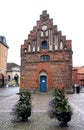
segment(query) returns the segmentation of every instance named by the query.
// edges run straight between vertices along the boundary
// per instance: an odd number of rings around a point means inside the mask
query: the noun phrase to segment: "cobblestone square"
[[[70,122],[68,122],[68,127],[66,128],[61,128],[58,121],[54,119],[50,119],[47,114],[48,104],[49,100],[53,97],[52,96],[51,94],[42,94],[38,93],[40,94],[32,94],[32,113],[31,117],[30,117],[28,122],[24,122],[14,123],[12,121],[12,115],[10,115],[11,109],[13,105],[17,102],[18,98],[19,97],[15,94],[6,98],[1,100],[0,103],[0,130],[64,130],[84,130],[84,93],[74,94],[70,94],[66,95],[68,98],[71,105],[73,109],[73,114],[72,118]]]

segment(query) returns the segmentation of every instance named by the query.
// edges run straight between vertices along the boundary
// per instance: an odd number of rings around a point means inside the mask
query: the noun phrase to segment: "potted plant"
[[[31,116],[31,96],[30,92],[21,92],[16,94],[20,95],[19,96],[19,99],[15,105],[13,106],[11,114],[14,115],[14,120],[17,121],[26,121],[29,119],[27,118]]]
[[[54,90],[54,93],[53,98],[49,103],[49,108],[48,113],[49,117],[58,119],[60,122],[60,126],[64,127],[68,126],[68,122],[71,120],[72,112],[72,111],[71,107],[68,102],[68,98],[66,98],[65,93],[65,92],[64,88],[60,88],[59,90],[58,88]]]

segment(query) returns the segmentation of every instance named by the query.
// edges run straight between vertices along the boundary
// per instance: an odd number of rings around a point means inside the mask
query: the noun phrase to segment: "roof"
[[[83,74],[82,73],[84,74],[84,67],[81,67],[79,68],[77,73]]]
[[[9,46],[5,43],[0,42],[0,43],[6,47],[7,48],[9,48]]]
[[[19,67],[21,66],[15,63],[7,63],[7,70],[10,70],[14,67]]]
[[[84,74],[84,66],[80,66],[82,67],[73,67],[73,70],[76,69],[78,74]]]
[[[6,48],[10,48],[9,47],[6,42],[6,38],[4,36],[0,36],[0,43],[6,47]]]

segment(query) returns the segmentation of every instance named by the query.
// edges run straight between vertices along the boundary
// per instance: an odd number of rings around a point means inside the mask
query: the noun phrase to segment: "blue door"
[[[47,77],[45,76],[40,76],[40,91],[42,92],[46,92],[47,86]]]

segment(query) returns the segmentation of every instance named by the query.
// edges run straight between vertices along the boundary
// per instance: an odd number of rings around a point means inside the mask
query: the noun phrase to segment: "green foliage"
[[[48,114],[50,117],[51,118],[57,118],[58,120],[63,122],[64,121],[68,122],[69,121],[71,120],[72,111],[71,107],[68,102],[68,98],[66,98],[65,92],[64,88],[60,88],[62,89],[55,89],[54,91],[53,98],[49,103],[49,107]]]
[[[31,96],[30,92],[23,92],[19,93],[16,93],[19,95],[19,99],[17,103],[16,103],[12,109],[12,115],[16,116],[15,117],[15,120],[23,120],[21,121],[25,120],[29,119],[28,118],[31,114],[31,106],[32,108],[31,103]]]
[[[64,112],[68,112],[72,113],[71,107],[70,106],[68,102],[68,98],[66,98],[64,88],[60,89],[55,89],[53,97],[53,108],[55,113],[58,112],[62,112],[60,113]]]

